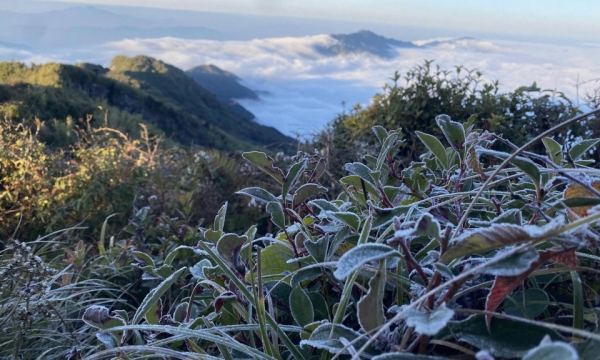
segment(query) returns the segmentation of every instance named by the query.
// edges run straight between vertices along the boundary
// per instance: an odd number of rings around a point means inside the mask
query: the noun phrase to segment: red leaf
[[[535,270],[541,265],[550,259],[557,255],[561,255],[564,253],[554,250],[548,250],[544,252],[540,252],[540,256],[538,260],[532,263],[529,269],[520,275],[512,277],[501,276],[497,276],[486,300],[486,305],[485,310],[489,312],[495,311],[498,306],[511,291],[523,281]],[[486,315],[486,324],[489,331],[491,322],[491,315]]]
[[[578,262],[575,253],[575,249],[571,250],[557,254],[552,260],[557,263],[558,263],[571,267],[576,267],[578,266]]]

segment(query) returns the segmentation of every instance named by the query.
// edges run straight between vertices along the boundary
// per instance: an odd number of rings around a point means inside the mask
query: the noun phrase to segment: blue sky
[[[340,19],[374,23],[469,31],[481,31],[500,34],[543,37],[571,38],[583,41],[600,42],[600,1],[592,0],[456,0],[327,0],[171,0],[64,0],[60,2],[88,4],[122,5],[179,9],[301,17],[327,19]],[[55,0],[40,0],[47,2]]]

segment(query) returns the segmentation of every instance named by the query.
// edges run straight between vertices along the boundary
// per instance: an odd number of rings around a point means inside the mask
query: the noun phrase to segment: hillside
[[[201,65],[185,71],[192,79],[216,96],[223,104],[227,105],[230,109],[243,117],[252,120],[255,116],[239,104],[236,99],[247,99],[258,100],[259,98],[256,92],[240,84],[241,79],[232,73],[221,69],[213,65]]]
[[[132,58],[117,55],[108,69],[92,64],[67,65],[54,63],[28,66],[15,62],[0,62],[0,98],[0,104],[11,104],[19,109],[19,116],[29,118],[37,117],[50,124],[55,118],[62,121],[68,116],[75,118],[85,118],[87,114],[98,114],[98,105],[108,106],[108,121],[119,128],[136,126],[140,120],[153,126],[167,136],[184,145],[199,145],[224,150],[235,150],[265,147],[282,150],[287,148],[293,141],[276,130],[245,119],[224,106],[217,98],[186,75],[182,70],[148,57],[140,56]]]

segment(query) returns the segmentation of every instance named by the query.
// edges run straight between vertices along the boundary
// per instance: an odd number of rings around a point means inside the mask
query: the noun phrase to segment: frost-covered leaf
[[[328,241],[327,236],[323,236],[314,242],[309,240],[305,241],[304,244],[305,247],[314,260],[319,263],[325,261],[327,253]]]
[[[152,258],[147,254],[143,252],[135,251],[133,251],[132,254],[136,260],[137,261],[144,264],[149,266],[154,267],[155,265]]]
[[[445,170],[448,168],[448,159],[445,148],[442,143],[438,139],[438,138],[429,134],[420,132],[421,131],[416,131],[417,135],[421,141],[433,154],[440,162]]]
[[[522,360],[579,360],[579,356],[574,347],[567,343],[562,341],[558,341],[552,342],[549,337],[545,337],[540,344],[540,345],[530,350],[523,356]]]
[[[339,259],[336,270],[334,271],[334,275],[337,279],[342,280],[349,276],[350,274],[358,269],[368,262],[383,259],[392,256],[396,256],[401,257],[400,253],[389,246],[381,244],[370,243],[360,245],[353,248],[347,252]]]
[[[383,127],[378,125],[372,127],[372,130],[375,134],[380,144],[384,144],[383,143],[388,136],[389,134],[387,130]]]
[[[569,152],[570,157],[573,161],[577,160],[582,156],[592,147],[597,144],[600,140],[600,139],[587,139],[589,140],[584,140],[573,146]]]
[[[487,266],[481,270],[481,273],[497,276],[517,276],[525,272],[531,268],[531,265],[539,259],[539,253],[534,249],[530,249],[520,253],[515,254],[497,262],[492,262]],[[503,251],[496,256],[503,256]]]
[[[354,213],[350,212],[343,212],[339,211],[341,212],[331,212],[327,214],[331,218],[336,219],[342,222],[351,228],[356,231],[359,229],[361,221],[359,217],[359,216]]]
[[[313,200],[308,203],[309,205],[318,207],[322,212],[326,212],[330,211],[334,212],[339,211],[341,210],[334,204],[333,203],[323,199],[317,199]]]
[[[236,234],[230,233],[232,234],[225,234],[221,237],[217,243],[216,248],[217,252],[222,259],[233,269],[243,276],[246,272],[246,268],[244,263],[241,258],[240,253],[242,247],[248,240],[247,236],[240,236]]]
[[[273,202],[271,202],[267,204],[266,209],[267,212],[271,214],[271,221],[277,226],[281,229],[285,229],[285,217],[281,203],[277,201]]]
[[[371,174],[371,170],[367,166],[363,164],[358,162],[350,163],[345,164],[345,170],[353,174],[358,176],[366,182],[375,187],[375,181]]]
[[[110,316],[108,307],[96,305],[91,305],[93,306],[88,307],[84,313],[82,320],[89,325],[102,330],[125,325],[123,320],[120,317]]]
[[[465,320],[457,322],[449,322],[448,327],[438,334],[438,338],[445,338],[451,336],[457,336],[460,341],[463,341],[478,348],[488,350],[493,356],[508,358],[515,358],[523,356],[531,349],[538,345],[547,334],[552,340],[559,341],[564,341],[563,337],[553,330],[540,326],[506,319],[496,318],[492,321],[489,331],[483,315],[474,315]]]
[[[328,191],[328,189],[320,185],[312,183],[302,184],[295,192],[294,199],[294,207],[298,206],[303,202],[312,197],[323,194]]]
[[[385,323],[386,319],[384,314],[383,299],[385,291],[386,275],[385,264],[385,260],[380,260],[379,269],[369,282],[369,289],[367,293],[357,304],[358,311],[357,316],[362,329],[367,332],[377,328]]]
[[[300,161],[300,162],[293,164],[287,174],[285,178],[282,190],[282,198],[285,199],[290,189],[294,184],[306,166],[306,161]]]
[[[442,256],[442,261],[447,262],[463,256],[482,251],[490,250],[510,245],[513,245],[544,238],[549,238],[559,233],[564,223],[563,217],[557,217],[549,223],[540,227],[533,225],[520,226],[509,224],[494,224],[487,228],[476,229],[467,231],[450,242],[449,248]]]
[[[159,299],[177,280],[188,268],[184,267],[175,272],[170,276],[163,281],[156,287],[151,290],[146,296],[138,308],[132,320],[132,324],[138,324],[151,307],[156,303]]]
[[[314,319],[314,310],[310,299],[300,286],[295,286],[290,295],[289,302],[292,315],[299,326],[303,327],[310,323],[312,323]]]
[[[443,115],[439,115],[435,118],[436,122],[442,131],[448,142],[455,151],[461,151],[463,148],[465,140],[465,131],[462,124],[451,120],[450,116],[442,114]]]
[[[219,210],[214,220],[214,225],[213,229],[216,230],[224,231],[224,226],[225,222],[228,203],[226,201],[225,203]]]
[[[432,237],[437,239],[441,238],[440,233],[440,225],[438,221],[433,218],[429,213],[425,213],[418,219],[413,228],[401,230],[400,228],[401,224],[399,220],[395,220],[395,231],[394,236],[398,238],[410,236],[425,236]]]
[[[551,138],[547,137],[546,137],[542,139],[542,140],[547,152],[548,156],[552,162],[558,165],[560,165],[563,157],[562,149],[561,145]]]
[[[212,267],[212,263],[207,259],[202,259],[192,267],[190,268],[190,272],[194,278],[199,279],[204,279],[205,277],[203,270],[203,268],[208,267]]]
[[[254,151],[243,153],[243,157],[255,165],[278,181],[279,183],[283,184],[285,177],[283,171],[279,168],[274,166],[274,160],[263,152]]]
[[[428,335],[435,335],[444,328],[454,315],[454,310],[447,308],[445,303],[442,303],[438,308],[433,311],[429,312],[425,310],[412,309],[405,313],[402,317],[406,322],[407,325],[414,328],[417,333]]]
[[[275,242],[267,247],[261,252],[262,262],[261,268],[263,277],[273,275],[283,274],[285,272],[292,272],[299,269],[297,264],[291,264],[286,261],[294,259],[294,254],[293,249],[279,242]]]
[[[537,288],[530,288],[525,291],[525,299],[523,299],[523,292],[519,291],[512,296],[512,301],[507,298],[504,301],[504,311],[509,315],[533,319],[542,313],[548,306],[549,297],[545,291]]]
[[[518,168],[530,178],[537,187],[541,186],[540,185],[540,175],[541,175],[539,167],[531,160],[523,157],[518,156],[509,161],[511,164]],[[476,151],[478,155],[490,155],[505,160],[511,156],[510,154],[506,153],[483,148],[484,147],[476,147]]]
[[[344,346],[340,339],[343,338],[351,342],[359,337],[360,334],[352,329],[340,324],[334,324],[326,323],[321,325],[312,332],[308,340],[302,340],[299,344],[303,347],[308,346],[314,348],[327,350],[329,352],[334,354],[340,351]],[[361,348],[366,342],[366,338],[362,338],[354,343],[354,347],[357,349]],[[373,349],[369,348],[366,353],[373,353]],[[347,354],[347,349],[342,353]]]
[[[279,200],[275,196],[264,189],[259,187],[249,187],[236,192],[236,194],[248,195],[257,200],[264,203],[275,202]]]
[[[359,191],[363,191],[363,184],[365,190],[371,195],[379,198],[379,194],[374,184],[366,181],[361,181],[361,177],[354,175],[349,175],[340,179],[340,182],[348,186],[352,186]]]
[[[95,334],[96,338],[101,342],[108,348],[113,348],[117,347],[117,343],[114,336],[112,334],[103,332],[99,332]]]
[[[377,173],[381,170],[384,163],[388,155],[395,145],[399,138],[399,135],[394,132],[387,136],[383,143],[382,142],[382,147],[377,159],[375,170]]]
[[[296,271],[292,277],[290,284],[292,287],[296,287],[301,283],[305,281],[311,281],[323,275],[323,270],[318,267],[310,267],[308,268],[303,268]]]
[[[547,250],[549,251],[540,252],[538,260],[532,263],[529,269],[517,276],[507,277],[501,276],[496,277],[488,295],[485,307],[486,311],[493,312],[497,307],[511,291],[531,274],[537,268],[546,261],[560,253],[560,252]],[[491,316],[486,316],[486,321],[489,327],[491,319]]]

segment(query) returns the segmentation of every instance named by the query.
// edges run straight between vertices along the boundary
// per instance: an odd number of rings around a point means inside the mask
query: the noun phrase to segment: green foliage
[[[555,353],[568,358],[594,358],[600,340],[596,304],[600,287],[594,266],[599,259],[597,246],[600,215],[597,209],[600,174],[585,158],[595,139],[568,148],[561,137],[539,141],[546,156],[516,146],[477,125],[474,117],[457,118],[436,114],[430,128],[414,134],[425,150],[411,162],[404,158],[409,141],[401,131],[375,126],[364,156],[347,161],[339,178],[330,177],[331,152],[299,153],[287,162],[258,151],[235,155],[199,148],[164,147],[144,126],[136,139],[114,128],[68,125],[60,131],[75,134],[69,151],[46,147],[39,139],[42,123],[15,125],[12,116],[20,110],[5,104],[0,146],[2,244],[0,270],[7,279],[0,291],[0,356],[18,358],[128,358],[145,357],[194,358],[328,359],[333,357],[389,359],[468,358],[483,350],[496,358],[540,359]],[[160,75],[174,71],[166,65],[143,58],[118,58],[115,67],[142,89]],[[177,97],[163,93],[152,96]]]
[[[92,126],[97,127],[109,125],[127,133],[136,128],[142,122],[148,125],[154,135],[165,135],[184,145],[196,145],[224,150],[248,150],[267,146],[275,150],[289,151],[293,141],[272,128],[260,125],[236,114],[219,102],[217,98],[199,85],[181,70],[157,60],[141,56],[131,58],[116,56],[108,70],[97,65],[80,63],[75,66],[53,63],[28,67],[18,62],[0,62],[0,103],[3,107],[17,105],[19,117],[10,116],[16,120],[40,119],[45,123],[44,140],[51,145],[61,146],[74,140],[64,136],[63,127],[73,126],[63,123],[69,116],[75,119],[85,119],[89,115],[93,115]]]

